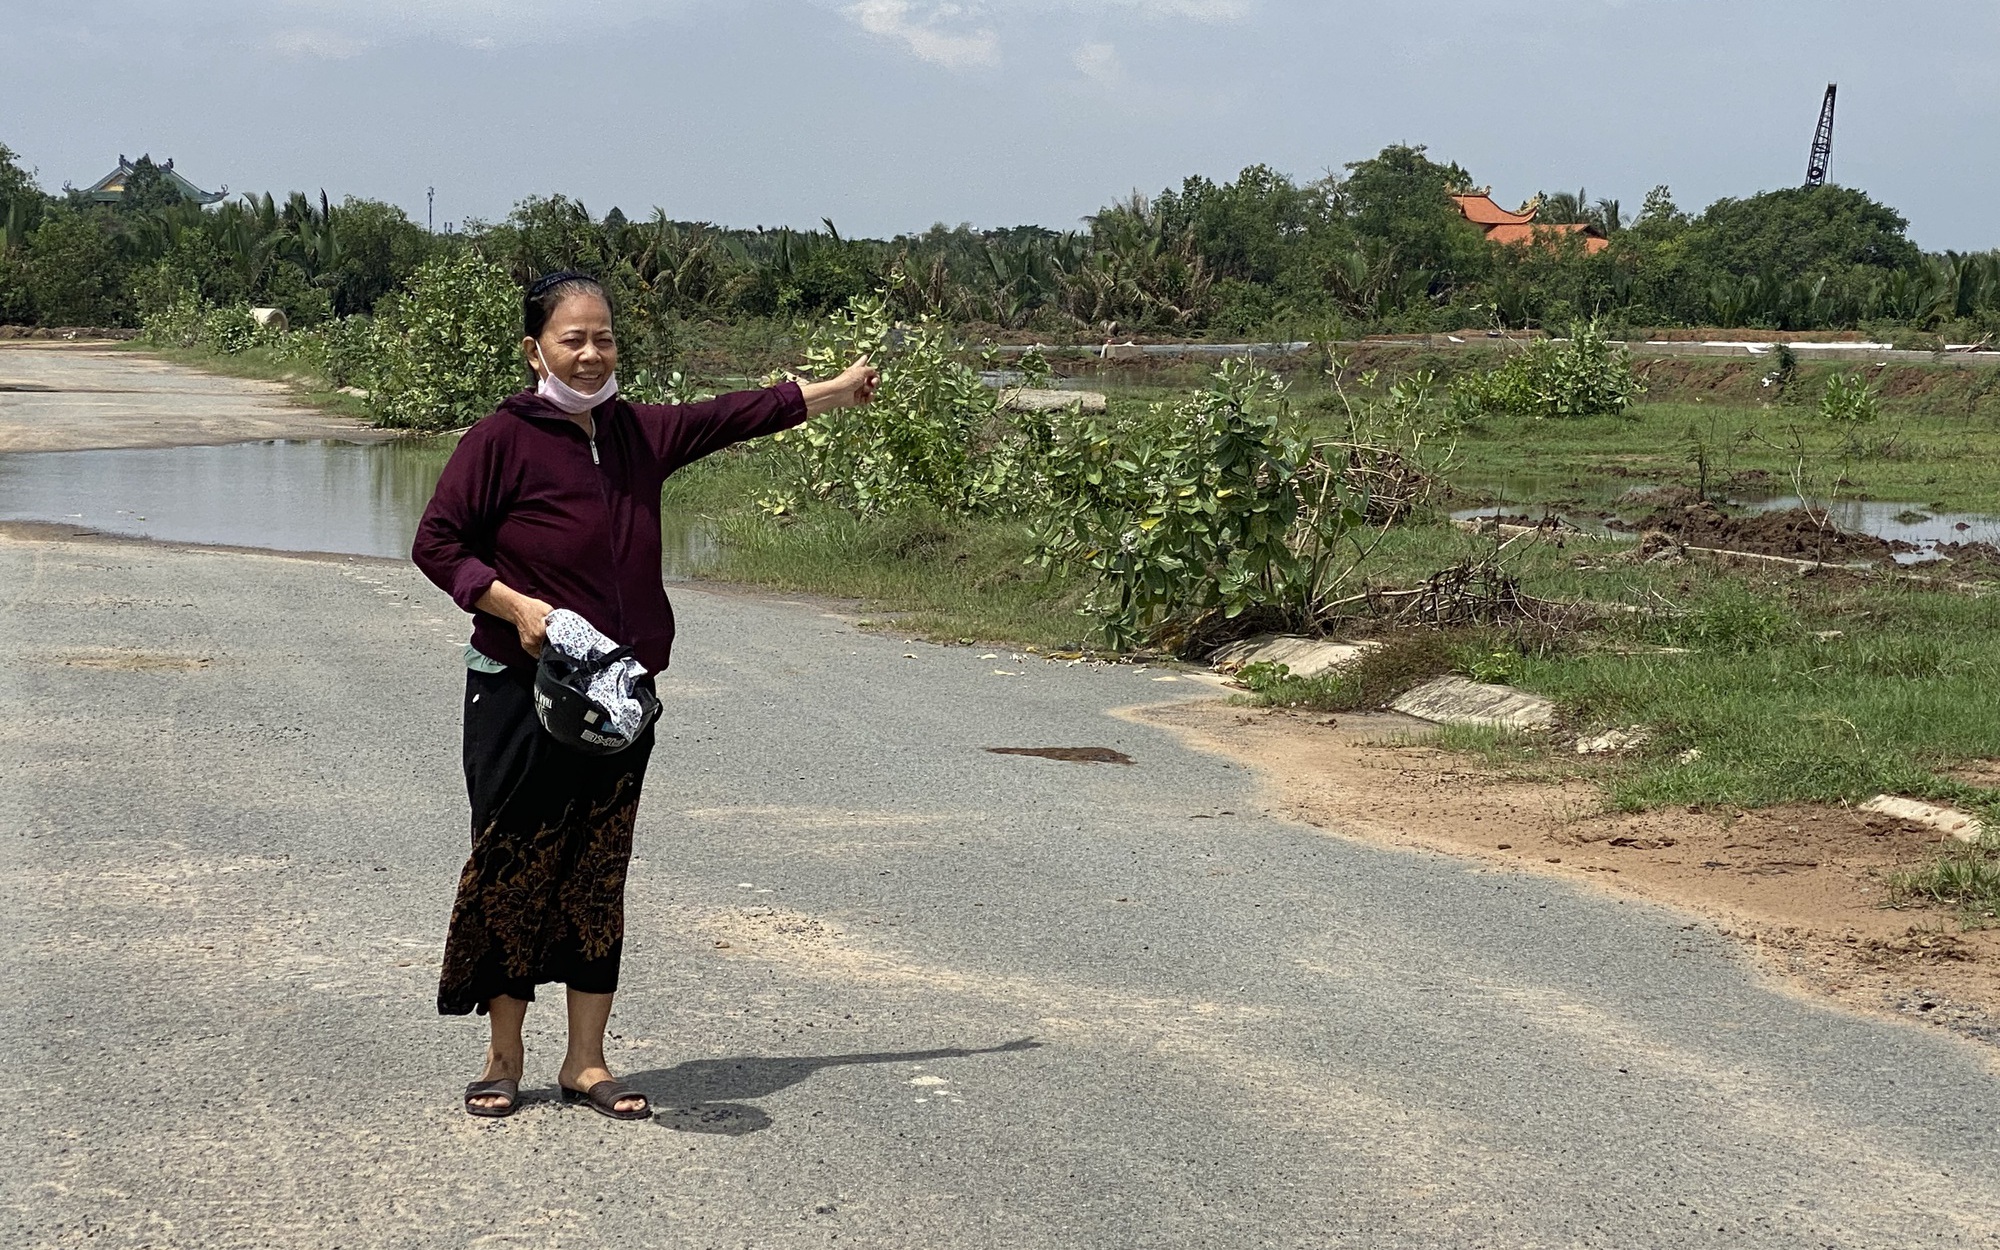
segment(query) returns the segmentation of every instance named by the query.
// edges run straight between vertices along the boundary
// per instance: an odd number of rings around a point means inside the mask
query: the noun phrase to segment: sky
[[[385,198],[424,220],[427,188],[436,187],[436,223],[499,218],[526,195],[569,193],[600,215],[611,207],[736,226],[837,224],[846,234],[884,236],[945,224],[1078,226],[1085,215],[1136,190],[1152,194],[1196,173],[1223,180],[1258,162],[1308,180],[1403,141],[1459,163],[1510,207],[1537,192],[1584,189],[1635,212],[1650,188],[1667,183],[1683,208],[1801,182],[1825,84],[1841,84],[1832,176],[1898,208],[1926,249],[1999,247],[2000,0],[1373,0],[113,0],[0,0],[0,137],[49,189],[94,183],[123,155],[164,158],[205,188]]]

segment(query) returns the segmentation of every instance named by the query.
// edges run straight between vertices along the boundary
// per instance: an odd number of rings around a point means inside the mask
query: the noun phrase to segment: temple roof
[[[1524,212],[1508,212],[1492,200],[1489,193],[1482,192],[1471,194],[1456,194],[1451,197],[1468,221],[1481,226],[1490,227],[1506,225],[1526,225],[1534,221],[1535,213],[1532,209]]]
[[[1524,224],[1507,224],[1494,226],[1486,230],[1486,239],[1499,244],[1532,243],[1540,236],[1546,238],[1559,234],[1581,233],[1585,239],[1585,253],[1592,255],[1609,247],[1610,243],[1597,226],[1581,223],[1530,223]]]
[[[1550,238],[1556,235],[1580,233],[1585,237],[1585,254],[1595,254],[1610,246],[1609,240],[1598,226],[1582,223],[1549,223],[1536,221],[1540,200],[1533,201],[1520,212],[1510,212],[1499,207],[1490,197],[1489,191],[1468,194],[1454,194],[1451,198],[1468,221],[1480,227],[1489,241],[1502,245],[1533,243],[1539,238]]]
[[[85,194],[94,201],[112,203],[122,199],[128,178],[135,168],[134,164],[121,154],[117,169],[85,190]],[[169,159],[158,166],[168,183],[178,189],[185,198],[203,205],[216,204],[227,197],[227,188],[213,193],[202,190],[175,171],[173,159]]]

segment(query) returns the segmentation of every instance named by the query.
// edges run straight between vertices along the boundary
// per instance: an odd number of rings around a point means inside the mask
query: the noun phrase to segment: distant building
[[[1451,197],[1467,221],[1481,228],[1488,240],[1500,244],[1530,243],[1559,234],[1583,234],[1585,254],[1595,254],[1610,246],[1609,240],[1598,226],[1585,223],[1545,223],[1536,221],[1539,203],[1531,202],[1518,212],[1509,212],[1492,201],[1489,190],[1466,194],[1456,194]]]
[[[134,164],[121,154],[117,169],[85,190],[84,194],[93,201],[103,203],[116,203],[122,201],[128,179],[134,170]],[[202,190],[175,171],[173,159],[169,159],[158,166],[168,184],[178,189],[185,198],[201,205],[212,205],[226,198],[227,188],[213,193]]]

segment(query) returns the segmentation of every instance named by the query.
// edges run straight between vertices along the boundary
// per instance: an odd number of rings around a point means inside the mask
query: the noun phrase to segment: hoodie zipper
[[[600,498],[605,510],[614,595],[618,617],[614,639],[625,640],[624,617],[625,611],[615,532],[616,521],[598,447],[596,436],[598,425],[596,414],[592,412],[590,427],[586,435],[600,493]]]

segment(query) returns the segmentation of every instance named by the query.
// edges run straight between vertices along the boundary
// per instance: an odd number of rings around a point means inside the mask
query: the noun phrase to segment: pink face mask
[[[543,372],[536,389],[536,394],[567,414],[579,415],[613,399],[618,394],[618,382],[615,370],[597,391],[589,394],[578,391],[556,377],[548,365],[537,342],[536,353],[542,364]]]

